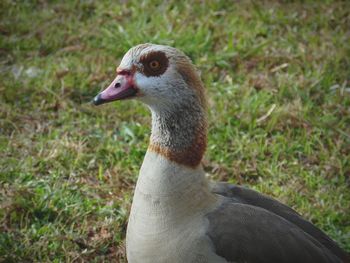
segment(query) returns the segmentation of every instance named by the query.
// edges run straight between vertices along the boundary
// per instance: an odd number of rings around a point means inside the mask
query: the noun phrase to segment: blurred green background
[[[209,146],[204,162],[206,171],[215,179],[245,185],[276,198],[292,207],[335,239],[344,248],[350,252],[350,7],[350,1],[279,1],[94,1],[19,1],[1,0],[0,8],[0,262],[125,262],[124,242],[127,219],[137,174],[147,147],[150,131],[150,114],[145,107],[134,101],[119,102],[93,108],[89,101],[115,77],[115,69],[124,53],[135,44],[150,42],[175,46],[190,56],[201,71],[209,101]]]

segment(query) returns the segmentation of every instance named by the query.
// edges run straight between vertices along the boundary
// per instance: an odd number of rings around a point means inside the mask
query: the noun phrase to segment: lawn
[[[205,168],[212,178],[247,186],[274,197],[292,207],[332,237],[346,250],[350,250],[350,3],[346,1],[308,1],[304,5],[297,1],[202,1],[182,2],[173,0],[165,1],[18,1],[2,0],[0,4],[0,262],[125,262],[124,241],[128,215],[138,171],[147,148],[150,131],[150,115],[146,107],[134,101],[118,102],[94,108],[89,101],[114,78],[116,67],[124,53],[134,45],[146,42],[165,44],[177,47],[190,56],[201,71],[209,102],[209,143],[204,162]]]

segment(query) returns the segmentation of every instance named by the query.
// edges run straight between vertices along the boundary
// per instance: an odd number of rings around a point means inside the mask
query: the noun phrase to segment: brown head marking
[[[165,53],[161,51],[152,51],[141,56],[140,60],[141,64],[142,62],[143,68],[142,70],[144,75],[148,77],[153,76],[159,76],[163,74],[167,69],[169,64],[169,61]]]

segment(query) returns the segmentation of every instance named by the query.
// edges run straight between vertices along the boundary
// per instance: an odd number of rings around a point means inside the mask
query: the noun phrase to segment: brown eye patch
[[[160,51],[154,51],[146,54],[141,57],[140,60],[143,66],[143,74],[147,76],[147,77],[154,76],[159,76],[163,74],[167,69],[168,67],[169,61],[164,52]]]

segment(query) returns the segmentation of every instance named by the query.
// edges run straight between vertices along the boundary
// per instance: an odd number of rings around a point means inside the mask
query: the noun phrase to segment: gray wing
[[[229,262],[272,263],[270,262],[292,263],[313,262],[317,263],[330,262],[343,262],[319,242],[298,227],[281,217],[262,208],[256,207],[250,205],[237,203],[228,200],[220,207],[206,215],[209,222],[209,228],[207,234],[214,245],[216,254],[224,258]]]
[[[259,207],[265,209],[271,213],[277,215],[281,217],[301,230],[309,235],[332,253],[345,262],[350,262],[349,257],[346,252],[341,249],[335,242],[324,233],[312,224],[306,220],[301,217],[297,212],[285,205],[271,198],[261,194],[255,191],[242,187],[226,183],[217,183],[214,185],[212,185],[212,192],[230,198],[231,202],[246,204],[256,207]]]

